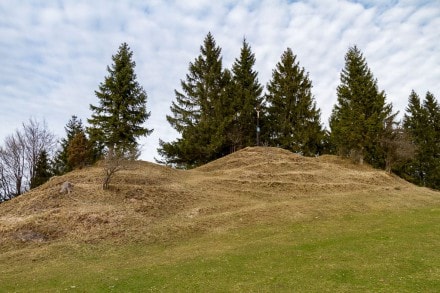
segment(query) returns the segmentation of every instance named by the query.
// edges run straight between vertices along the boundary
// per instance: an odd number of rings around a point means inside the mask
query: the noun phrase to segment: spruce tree
[[[164,162],[179,167],[188,168],[200,165],[222,156],[227,152],[225,130],[230,110],[230,73],[224,71],[222,67],[221,48],[217,46],[212,34],[208,33],[200,50],[200,55],[189,66],[189,72],[186,76],[186,80],[181,81],[182,92],[175,90],[175,99],[171,107],[172,115],[168,115],[167,119],[171,126],[181,134],[181,138],[168,143],[161,140],[158,152],[164,158]]]
[[[116,55],[112,56],[113,64],[106,68],[109,74],[99,86],[99,90],[95,91],[95,95],[99,100],[99,105],[89,105],[93,113],[88,121],[90,126],[87,130],[90,136],[92,142],[100,144],[108,150],[113,150],[124,155],[136,153],[138,146],[137,138],[149,135],[152,131],[143,126],[150,115],[146,108],[147,94],[143,88],[138,82],[134,69],[136,64],[132,59],[133,53],[126,43],[122,43]]]
[[[268,104],[268,114],[267,121],[271,145],[281,147],[308,156],[319,154],[322,149],[322,144],[324,136],[324,132],[320,123],[320,110],[316,108],[316,104],[312,95],[312,83],[304,69],[299,64],[295,56],[289,47],[281,56],[281,61],[277,63],[276,68],[272,74],[272,78],[267,86],[268,92],[266,96],[266,100]]]
[[[403,166],[400,171],[403,177],[417,184],[433,188],[440,189],[440,107],[433,94],[428,92],[423,104],[418,96],[413,89],[410,95],[407,111],[404,117],[404,128],[411,134],[411,138],[416,147],[416,154],[414,159]]]
[[[340,79],[341,83],[337,88],[337,103],[334,107],[330,118],[331,140],[340,155],[347,156],[351,156],[362,165],[364,159],[375,166],[384,166],[385,162],[385,156],[384,152],[380,147],[380,140],[384,138],[385,121],[392,115],[392,105],[385,103],[385,93],[378,90],[377,81],[373,76],[360,50],[355,46],[350,47],[345,57],[345,66],[341,73]]]
[[[427,120],[426,113],[422,107],[421,101],[417,93],[413,89],[410,95],[407,108],[404,116],[403,123],[405,129],[410,135],[413,142],[417,147],[416,156],[410,163],[403,166],[398,170],[398,174],[407,180],[419,185],[424,185],[425,179],[425,174],[420,159],[420,154],[424,152],[420,150],[420,146],[423,145],[424,135],[424,130],[427,126]]]
[[[425,155],[427,167],[426,185],[432,188],[440,189],[440,107],[437,101],[432,93],[427,92],[424,104],[424,107],[427,113],[428,127],[427,131],[425,132],[426,142],[426,151]]]
[[[68,159],[68,153],[67,155],[69,145],[73,138],[80,132],[84,132],[84,128],[81,120],[77,116],[73,115],[64,128],[66,132],[66,137],[60,140],[61,148],[56,152],[53,164],[53,170],[56,175],[61,175],[73,170],[73,166],[70,165]]]
[[[413,141],[418,145],[422,143],[424,139],[424,131],[428,123],[427,118],[427,114],[423,108],[420,98],[416,92],[413,89],[409,97],[408,104],[404,118],[404,127],[409,131],[412,136]]]
[[[230,137],[233,151],[244,147],[256,145],[257,137],[256,125],[257,115],[257,110],[261,109],[263,99],[261,95],[262,91],[262,87],[258,80],[258,74],[253,68],[255,64],[255,56],[252,52],[250,46],[244,38],[239,59],[236,59],[232,67],[233,79],[232,77],[233,97],[232,101],[233,113],[231,127],[228,132],[228,137]],[[262,112],[260,115],[263,116]]]
[[[48,154],[46,150],[42,150],[39,155],[38,158],[35,168],[35,171],[30,183],[30,189],[35,188],[43,184],[49,180],[52,175]]]

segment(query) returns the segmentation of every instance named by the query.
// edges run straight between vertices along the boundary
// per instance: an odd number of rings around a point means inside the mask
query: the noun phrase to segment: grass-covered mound
[[[10,201],[0,205],[0,291],[56,291],[75,289],[83,291],[179,291],[357,291],[438,291],[440,285],[438,280],[440,257],[438,246],[440,239],[440,193],[412,185],[396,177],[366,166],[359,166],[333,156],[305,158],[277,148],[247,148],[194,170],[184,171],[144,162],[136,162],[116,175],[109,191],[101,191],[102,169],[98,166],[82,169],[54,179],[42,186]],[[75,184],[74,192],[69,195],[58,194],[60,184],[67,180]]]

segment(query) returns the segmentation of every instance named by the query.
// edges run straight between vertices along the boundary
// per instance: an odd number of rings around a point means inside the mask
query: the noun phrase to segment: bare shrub
[[[129,161],[133,161],[139,156],[139,152],[135,149],[129,151],[125,151],[118,149],[114,147],[110,147],[107,151],[104,158],[104,170],[103,189],[108,191],[110,184],[111,180],[116,173],[121,170],[125,169],[127,166]]]

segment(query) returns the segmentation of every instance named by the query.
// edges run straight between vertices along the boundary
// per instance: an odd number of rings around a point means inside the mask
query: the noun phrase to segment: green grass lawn
[[[108,244],[72,244],[58,243],[0,253],[0,292],[7,292],[161,292],[378,292],[440,292],[440,206],[427,209],[404,210],[371,214],[357,214],[335,218],[316,218],[301,222],[283,222],[276,226],[255,226],[214,234],[197,236],[172,243],[154,244],[130,243],[114,245]]]

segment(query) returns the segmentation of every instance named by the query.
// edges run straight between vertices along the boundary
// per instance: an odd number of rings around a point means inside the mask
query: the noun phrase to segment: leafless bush
[[[126,168],[128,162],[134,160],[139,156],[139,152],[136,150],[127,151],[123,151],[115,147],[110,147],[107,151],[104,158],[104,170],[103,189],[105,190],[109,189],[110,182],[113,177],[115,173]]]

